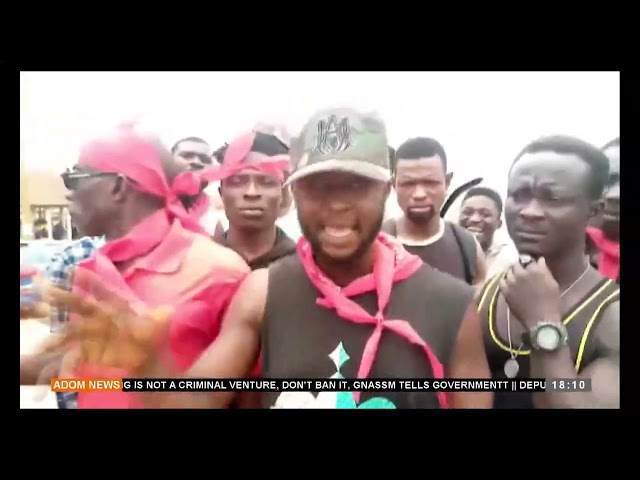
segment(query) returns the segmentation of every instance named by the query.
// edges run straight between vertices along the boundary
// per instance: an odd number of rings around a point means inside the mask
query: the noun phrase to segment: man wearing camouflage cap
[[[211,346],[186,374],[193,377],[229,378],[247,376],[262,349],[262,373],[265,378],[490,378],[471,287],[424,264],[419,258],[408,253],[391,237],[380,233],[385,202],[390,192],[389,152],[384,124],[374,115],[360,113],[350,109],[334,109],[318,113],[305,126],[290,150],[293,171],[289,179],[298,208],[298,215],[304,236],[298,244],[297,252],[249,275],[230,304],[218,341]],[[492,393],[323,392],[318,395],[309,392],[263,392],[259,406],[270,408],[491,408]],[[182,394],[173,400],[183,407],[226,407],[233,400],[234,392],[216,392],[208,394]]]

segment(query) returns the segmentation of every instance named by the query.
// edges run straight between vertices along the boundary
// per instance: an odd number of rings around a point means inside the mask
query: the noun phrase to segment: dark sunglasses
[[[72,191],[76,189],[80,180],[83,179],[100,177],[105,176],[117,176],[118,174],[110,172],[85,172],[74,170],[68,170],[61,174],[61,175],[65,188]]]

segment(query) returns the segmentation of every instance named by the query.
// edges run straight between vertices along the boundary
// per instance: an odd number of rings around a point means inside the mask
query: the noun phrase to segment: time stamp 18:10
[[[545,390],[549,392],[590,392],[592,387],[591,383],[591,379],[587,378],[585,379],[549,379],[545,380]]]

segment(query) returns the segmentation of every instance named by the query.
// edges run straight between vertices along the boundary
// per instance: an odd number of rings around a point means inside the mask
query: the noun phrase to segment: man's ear
[[[281,199],[279,207],[279,212],[278,216],[281,217],[285,216],[290,210],[293,203],[292,193],[289,187],[285,185],[282,189]]]
[[[501,217],[500,219],[498,219],[496,231],[497,230],[499,229],[502,228],[503,222]]]
[[[447,174],[446,172],[445,179],[446,187],[449,188],[451,181],[453,177],[453,172],[448,172]]]
[[[127,178],[119,174],[115,179],[115,181],[113,185],[112,192],[114,199],[117,203],[122,203],[128,194],[129,190],[131,189],[131,185]]]

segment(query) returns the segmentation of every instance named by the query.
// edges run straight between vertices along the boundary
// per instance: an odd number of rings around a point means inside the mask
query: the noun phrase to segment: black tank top
[[[444,272],[473,285],[475,274],[475,263],[476,259],[475,248],[475,241],[471,235],[467,231],[463,231],[459,234],[466,236],[462,240],[473,243],[473,258],[466,259],[469,265],[465,265],[465,261],[463,249],[456,237],[451,223],[445,221],[445,227],[442,237],[433,243],[426,245],[411,245],[403,244],[403,247],[409,252],[420,257],[423,261],[439,271]],[[397,232],[395,218],[385,222],[383,226],[383,231],[393,236],[397,236]]]
[[[566,327],[569,335],[568,342],[576,370],[578,373],[592,362],[596,357],[597,352],[594,344],[592,335],[606,308],[610,304],[619,300],[619,286],[611,279],[603,278],[581,301],[576,303],[564,317],[562,321]],[[504,274],[500,274],[490,279],[481,291],[478,309],[483,327],[483,332],[486,352],[491,373],[493,378],[505,379],[504,366],[505,362],[511,357],[508,341],[500,337],[496,326],[499,292],[499,283]],[[532,395],[528,393],[503,393],[495,393],[494,408],[534,408]],[[530,374],[529,351],[521,350],[517,358],[520,368],[517,378],[528,378]],[[514,351],[519,347],[515,346]]]
[[[308,277],[297,254],[280,260],[269,267],[269,285],[263,325],[263,378],[315,378],[320,379],[339,378],[356,379],[365,344],[374,330],[374,326],[353,323],[336,315],[334,311],[316,304],[320,294]],[[424,264],[414,275],[394,285],[389,304],[385,313],[386,318],[406,320],[429,346],[442,364],[447,365],[464,315],[473,300],[473,288]],[[312,401],[317,408],[439,408],[436,394],[429,392],[398,393],[394,392],[363,392],[359,406],[352,403],[352,393],[300,392],[279,394],[275,392],[262,395],[263,407],[269,408],[275,405],[293,409],[301,402]],[[434,378],[430,364],[422,348],[385,329],[368,379],[383,378]],[[373,315],[376,311],[376,293],[371,292],[349,298]]]

